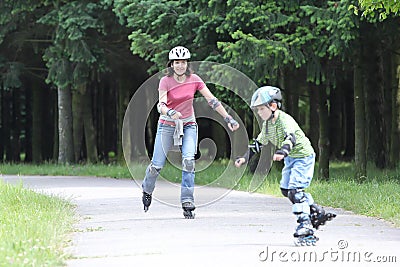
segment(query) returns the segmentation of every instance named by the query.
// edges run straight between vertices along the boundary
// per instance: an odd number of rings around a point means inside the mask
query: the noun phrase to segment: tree
[[[96,43],[98,37],[105,34],[103,21],[99,19],[103,9],[103,5],[87,1],[80,1],[64,2],[58,1],[54,3],[54,9],[38,20],[39,22],[53,27],[54,31],[53,44],[46,49],[44,59],[49,70],[46,81],[55,85],[58,89],[59,123],[59,154],[58,161],[62,163],[69,163],[75,161],[72,113],[72,90],[76,90],[81,89],[77,96],[85,96],[90,98],[90,95],[84,93],[87,89],[85,84],[90,80],[91,72],[100,72],[105,71],[103,50]],[[97,159],[97,151],[89,148],[95,148],[94,137],[93,119],[91,116],[91,110],[86,110],[84,123],[86,136],[86,143],[88,147],[89,157],[91,161]],[[90,107],[90,99],[86,99],[86,107]],[[81,124],[76,123],[76,124],[79,128]]]
[[[357,15],[358,12],[360,8],[363,11],[362,14],[364,16],[370,16],[374,17],[375,16],[375,12],[378,12],[380,21],[381,20],[385,20],[388,16],[392,14],[397,15],[400,9],[400,2],[396,0],[375,1],[373,0],[359,0],[360,7],[359,8],[354,6],[352,6],[352,7]]]

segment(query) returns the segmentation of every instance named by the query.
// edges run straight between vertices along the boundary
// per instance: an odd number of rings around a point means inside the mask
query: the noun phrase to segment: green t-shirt
[[[280,110],[276,113],[278,116],[276,120],[273,124],[272,120],[264,121],[261,131],[256,140],[264,145],[266,145],[270,142],[278,148],[280,148],[287,143],[291,148],[289,156],[295,158],[300,158],[309,156],[315,152],[309,140],[304,133],[295,120],[288,114]],[[294,134],[296,141],[294,146],[292,148],[292,142],[286,139],[286,137],[291,134]]]

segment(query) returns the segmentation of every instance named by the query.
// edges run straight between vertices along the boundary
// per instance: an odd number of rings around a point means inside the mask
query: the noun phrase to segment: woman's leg
[[[182,172],[181,195],[181,203],[187,202],[194,203],[194,189],[195,167],[195,159],[194,157],[197,150],[197,124],[192,124],[184,126],[184,134],[182,142]]]
[[[142,188],[144,192],[150,194],[154,191],[156,180],[158,176],[160,171],[165,164],[166,159],[168,152],[172,146],[173,140],[174,127],[164,124],[159,124],[156,135],[152,160],[148,167],[147,167],[145,176],[142,184]]]

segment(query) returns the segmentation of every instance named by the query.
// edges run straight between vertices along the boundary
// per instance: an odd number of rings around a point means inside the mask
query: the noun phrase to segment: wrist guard
[[[212,98],[214,99],[211,99],[208,103],[210,107],[214,110],[219,106],[221,105],[221,102],[216,98]]]
[[[173,115],[177,113],[177,111],[173,109],[169,109],[166,114],[167,116],[171,118]]]
[[[289,155],[290,151],[290,146],[286,144],[282,146],[281,149],[276,150],[275,154],[282,155],[285,157]]]
[[[234,126],[238,125],[238,122],[231,117],[233,116],[228,115],[228,116],[224,118],[224,121],[228,124],[232,124],[230,125]]]

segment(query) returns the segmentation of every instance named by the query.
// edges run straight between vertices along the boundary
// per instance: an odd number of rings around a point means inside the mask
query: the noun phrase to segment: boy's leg
[[[314,202],[311,194],[304,192],[304,189],[310,185],[314,171],[315,155],[310,156],[305,158],[293,158],[289,157],[285,158],[285,167],[290,168],[290,173],[288,185],[288,189],[287,193],[289,198],[293,204],[292,209],[293,213],[297,216],[297,220],[299,224],[294,235],[296,237],[298,236],[311,235],[313,234],[310,215],[310,207]]]

